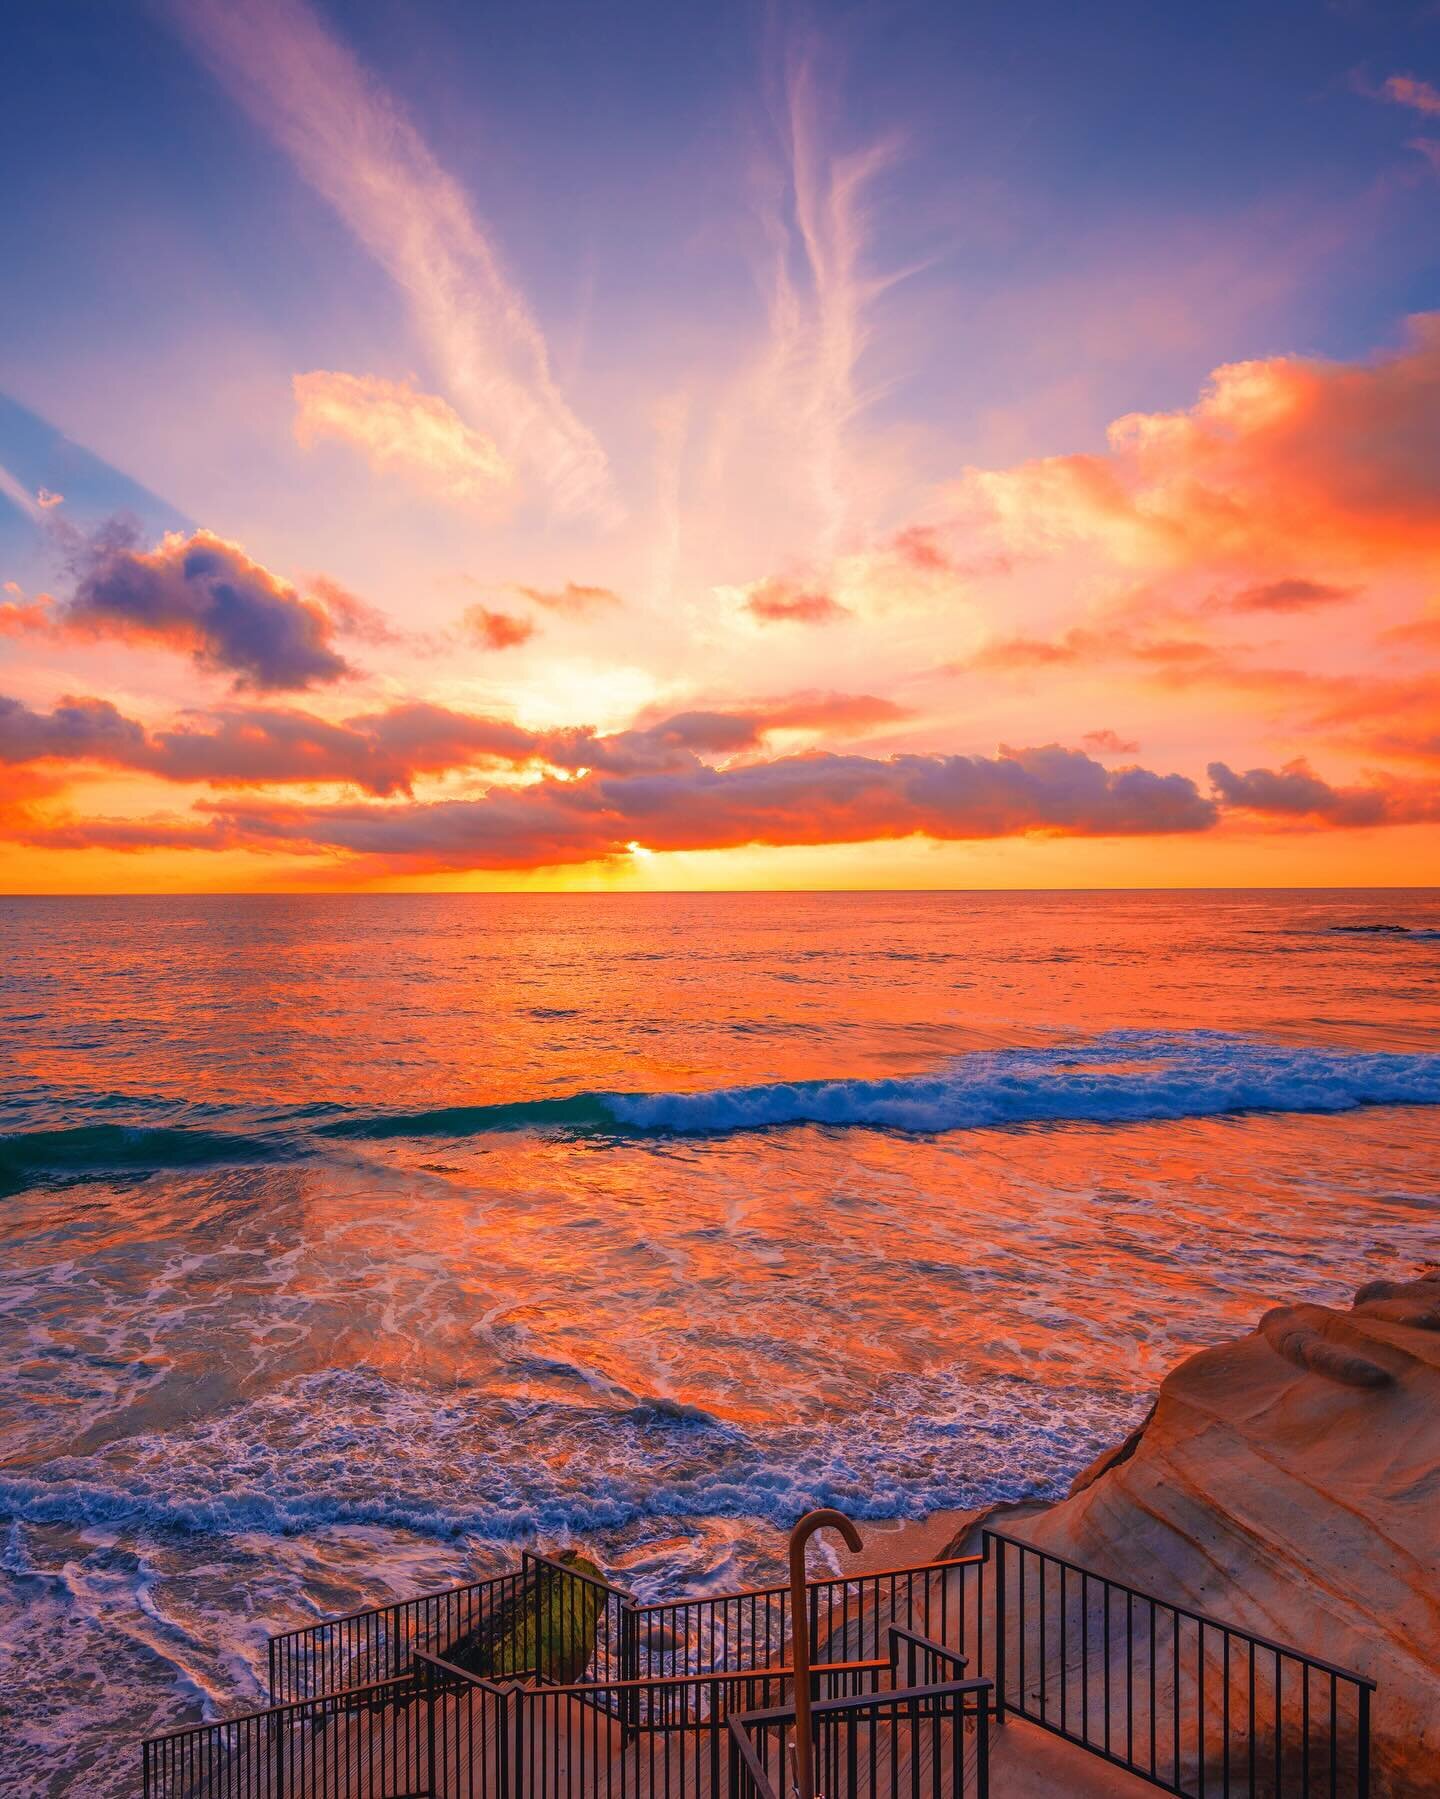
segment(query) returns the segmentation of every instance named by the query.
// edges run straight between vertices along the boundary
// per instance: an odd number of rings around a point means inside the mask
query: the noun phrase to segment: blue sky
[[[941,689],[991,638],[1068,630],[1111,645],[1126,606],[1197,637],[1225,582],[1244,592],[1288,579],[1352,597],[1353,644],[1287,615],[1289,637],[1224,645],[1225,654],[1370,659],[1433,593],[1428,561],[1410,562],[1413,495],[1400,477],[1385,544],[1357,574],[1351,524],[1314,560],[1250,534],[1248,574],[1198,549],[1180,574],[1095,514],[1098,488],[1117,482],[1145,532],[1186,483],[1222,481],[1224,513],[1276,499],[1269,416],[1258,404],[1337,410],[1335,472],[1419,452],[1391,399],[1398,382],[1422,418],[1429,364],[1407,320],[1440,308],[1440,8],[1431,4],[670,6],[545,0],[524,7],[177,0],[136,7],[58,0],[10,22],[0,245],[0,571],[13,603],[0,643],[8,691],[39,708],[74,690],[112,698],[151,729],[179,704],[224,704],[223,674],[181,603],[177,559],[145,566],[166,623],[120,624],[75,599],[91,535],[110,516],[130,518],[130,554],[159,556],[162,533],[208,533],[241,553],[266,595],[348,593],[391,626],[383,657],[336,656],[375,706],[413,696],[535,723],[615,729],[669,707],[873,686],[903,719],[874,748],[929,753],[1062,738],[1107,705],[1118,675],[1065,692],[1070,649],[1014,681],[946,697]],[[1213,703],[1125,693],[1138,721],[1113,735],[1150,743],[1200,781]],[[1317,740],[1243,700],[1227,690],[1229,754],[1294,760]],[[1156,432],[1183,459],[1227,443],[1225,467],[1152,468]],[[1384,419],[1354,428],[1349,369]],[[1342,778],[1365,778],[1358,744],[1333,740]],[[831,740],[796,729],[769,744],[811,754]],[[155,804],[128,774],[117,805]]]

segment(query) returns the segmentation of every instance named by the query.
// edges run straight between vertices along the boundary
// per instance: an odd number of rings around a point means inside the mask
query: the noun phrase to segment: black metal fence
[[[589,1670],[599,1680],[622,1678],[630,1669],[633,1601],[627,1593],[553,1558],[526,1551],[520,1569],[456,1588],[357,1612],[276,1635],[269,1642],[268,1673],[271,1701],[285,1703],[401,1676],[409,1670],[417,1648],[495,1678],[578,1679]]]
[[[143,1745],[143,1789],[147,1799],[423,1799],[430,1799],[427,1710],[412,1673],[403,1677],[275,1707],[234,1720],[194,1726],[151,1739]]]
[[[419,1659],[430,1674],[436,1720],[433,1765],[435,1799],[655,1799],[722,1792],[728,1774],[730,1717],[737,1712],[779,1704],[791,1695],[790,1669],[779,1669],[643,1678],[626,1682],[494,1690],[460,1670],[422,1655]],[[875,1665],[818,1670],[817,1684],[825,1695],[858,1692],[880,1672]]]
[[[884,1657],[888,1652],[887,1630],[892,1621],[953,1644],[963,1653],[977,1638],[982,1623],[983,1557],[973,1556],[869,1574],[827,1578],[808,1583],[810,1639],[816,1658],[831,1661]],[[730,1594],[636,1605],[633,1609],[634,1656],[632,1674],[649,1675],[765,1665],[786,1660],[790,1638],[790,1594],[787,1586],[774,1586]]]
[[[366,1799],[504,1799],[714,1793],[716,1778],[745,1783],[752,1759],[764,1774],[778,1726],[763,1722],[789,1703],[790,1592],[782,1587],[647,1604],[566,1561],[527,1553],[518,1572],[282,1634],[270,1644],[273,1708],[248,1718],[191,1727],[145,1744],[146,1799]],[[881,1752],[899,1715],[874,1688],[965,1691],[962,1737],[982,1706],[1021,1717],[1185,1799],[1369,1799],[1371,1682],[1347,1670],[1108,1578],[999,1532],[984,1531],[982,1554],[917,1567],[809,1582],[807,1596],[814,1658],[830,1666],[815,1687],[826,1711],[839,1763]],[[938,1696],[931,1710],[907,1713],[906,1731],[955,1722]],[[741,1712],[753,1723],[748,1751],[732,1750],[731,1719]]]
[[[982,1665],[995,1676],[996,1704],[1185,1799],[1366,1799],[1370,1790],[1370,1709],[1375,1683],[1353,1672],[1183,1606],[1174,1605],[1002,1534],[985,1532],[996,1620]]]
[[[990,1682],[976,1678],[817,1702],[811,1712],[817,1788],[834,1799],[989,1799]],[[794,1721],[793,1707],[737,1714],[730,1721],[731,1750],[726,1790],[732,1799],[777,1799],[791,1791],[785,1744]]]
[[[454,1588],[352,1613],[271,1637],[268,1652],[269,1695],[276,1705],[307,1699],[344,1688],[395,1678],[408,1672],[415,1645],[442,1648],[472,1636],[515,1605],[524,1590],[524,1570]]]

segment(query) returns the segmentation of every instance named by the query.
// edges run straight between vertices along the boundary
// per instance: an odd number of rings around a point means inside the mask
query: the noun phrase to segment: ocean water
[[[0,901],[0,1418],[0,1678],[7,1706],[6,1776],[16,1793],[118,1795],[135,1789],[134,1738],[196,1717],[261,1704],[267,1632],[492,1569],[530,1542],[578,1545],[643,1594],[727,1587],[776,1572],[783,1527],[814,1503],[877,1519],[1062,1490],[1075,1471],[1143,1414],[1159,1377],[1189,1350],[1244,1330],[1277,1299],[1340,1299],[1359,1281],[1440,1261],[1440,894],[421,896]]]

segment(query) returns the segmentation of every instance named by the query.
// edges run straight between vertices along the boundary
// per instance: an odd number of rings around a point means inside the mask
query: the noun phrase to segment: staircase
[[[270,1642],[270,1709],[151,1738],[142,1748],[144,1799],[702,1799],[791,1799],[785,1748],[795,1717],[788,1586],[644,1605],[578,1560],[526,1553],[517,1571],[285,1633]],[[997,1798],[1024,1790],[1024,1742],[1069,1758],[1066,1790],[1088,1792],[1084,1769],[1112,1776],[1097,1792],[1141,1782],[1192,1799],[1368,1799],[1370,1681],[988,1531],[978,1555],[805,1584],[817,1783],[828,1799],[990,1799],[992,1737],[1005,1736]]]

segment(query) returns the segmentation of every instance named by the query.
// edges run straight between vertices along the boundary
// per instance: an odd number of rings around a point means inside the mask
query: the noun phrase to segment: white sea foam
[[[931,1132],[1057,1122],[1117,1123],[1204,1117],[1247,1111],[1334,1113],[1369,1105],[1440,1105],[1440,1055],[1373,1052],[1275,1042],[1231,1033],[1113,1031],[1081,1044],[982,1052],[955,1058],[933,1074],[912,1077],[765,1084],[697,1092],[607,1096],[607,1105],[621,1125],[652,1131],[712,1133],[804,1123]]]
[[[750,1432],[646,1405],[625,1410],[554,1403],[501,1406],[479,1394],[455,1400],[357,1371],[313,1374],[197,1424],[0,1476],[0,1511],[32,1524],[172,1531],[204,1536],[267,1535],[364,1526],[498,1542],[529,1537],[608,1533],[636,1524],[730,1517],[784,1523],[811,1506],[839,1505],[861,1517],[919,1516],[940,1508],[1026,1494],[1055,1494],[1079,1465],[1132,1420],[1138,1401],[1128,1390],[1086,1386],[1044,1397],[1018,1381],[968,1381],[952,1372],[902,1377],[837,1427],[824,1419]],[[487,1442],[504,1442],[503,1457],[476,1453]]]

